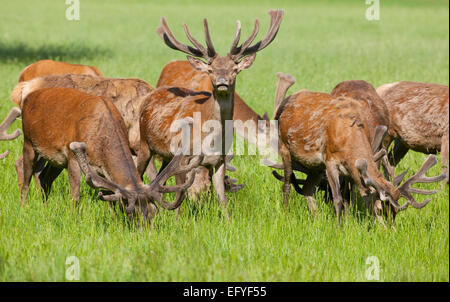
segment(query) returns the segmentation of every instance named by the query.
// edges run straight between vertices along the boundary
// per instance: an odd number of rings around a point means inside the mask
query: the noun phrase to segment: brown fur
[[[181,60],[177,60],[166,64],[161,72],[156,88],[164,86],[175,86],[187,88],[196,91],[207,91],[212,93],[212,85],[207,73],[196,70],[192,66],[188,61]],[[259,120],[265,119],[252,110],[250,106],[247,105],[236,91],[234,94],[234,101],[233,120],[240,120],[244,121],[251,120],[257,124]]]
[[[335,98],[329,94],[303,91],[286,98],[281,105],[277,113],[279,124],[280,153],[283,160],[284,172],[284,201],[287,205],[289,195],[292,167],[295,163],[299,163],[311,171],[303,188],[310,208],[315,209],[315,203],[312,197],[314,187],[320,180],[321,173],[325,170],[332,192],[334,203],[339,223],[343,204],[340,188],[339,179],[340,175],[351,178],[359,189],[359,193],[365,198],[369,198],[370,188],[363,180],[357,163],[363,161],[367,164],[368,177],[373,180],[374,186],[381,199],[386,200],[385,196],[389,196],[389,200],[397,206],[397,201],[400,197],[400,191],[392,184],[384,179],[374,161],[369,138],[369,130],[365,116],[367,109],[363,102],[344,97]]]
[[[102,77],[103,76],[101,72],[97,67],[77,64],[73,64],[69,63],[56,61],[52,60],[40,60],[26,67],[20,74],[19,78],[19,82],[28,81],[35,78],[51,74],[57,75],[66,74],[83,74]]]
[[[139,114],[141,105],[145,98],[153,89],[149,84],[142,80],[138,79],[127,79],[105,78],[87,75],[65,74],[67,75],[49,75],[44,77],[40,77],[27,82],[19,83],[13,91],[11,98],[20,108],[23,99],[30,93],[39,89],[46,88],[57,87],[72,88],[91,95],[109,97],[122,115],[126,126],[131,148],[137,154],[139,146]]]
[[[448,182],[448,169],[449,121],[449,90],[448,86],[436,84],[401,81],[400,82],[382,85],[377,90],[385,102],[389,110],[390,114],[391,126],[383,144],[386,150],[394,139],[395,140],[394,153],[390,156],[391,164],[396,165],[406,153],[409,149],[428,154],[441,152],[442,172],[447,174],[447,184]]]
[[[56,174],[48,183],[43,184],[46,194],[50,192],[51,183],[64,168],[68,169],[72,198],[79,201],[81,172],[74,155],[68,147],[73,142],[85,142],[90,166],[95,168],[97,173],[104,175],[107,179],[126,189],[134,191],[144,201],[148,201],[144,193],[144,186],[136,170],[131,154],[126,134],[126,127],[120,113],[109,98],[93,96],[71,88],[48,88],[34,91],[25,98],[22,110],[22,123],[24,135],[23,157],[24,173],[24,182],[21,189],[22,195],[22,202],[26,199],[30,182],[36,159],[39,156],[47,160]]]
[[[226,206],[227,198],[225,193],[226,181],[225,183],[226,156],[232,146],[226,146],[225,131],[225,124],[227,120],[233,120],[234,108],[235,84],[236,78],[239,72],[250,67],[254,60],[257,52],[263,49],[271,43],[275,37],[280,26],[283,14],[282,10],[270,10],[269,14],[271,18],[269,30],[262,40],[251,45],[258,29],[258,25],[256,21],[254,30],[248,39],[238,48],[240,33],[240,22],[237,23],[236,35],[229,52],[226,56],[221,56],[215,51],[209,31],[208,22],[204,18],[204,25],[206,48],[191,35],[186,24],[185,32],[191,42],[196,47],[188,46],[179,42],[173,35],[165,19],[161,18],[161,25],[157,29],[158,34],[168,47],[188,54],[188,61],[196,70],[208,74],[212,95],[209,91],[201,100],[190,92],[185,91],[185,97],[178,93],[174,92],[175,88],[163,86],[154,91],[146,101],[142,111],[140,126],[142,143],[138,157],[138,170],[142,176],[154,152],[166,159],[172,155],[168,150],[174,134],[168,131],[173,120],[185,117],[193,117],[194,112],[201,112],[202,124],[193,126],[202,128],[205,122],[211,120],[220,122],[222,132],[220,137],[222,144],[220,155],[206,155],[202,163],[203,166],[210,167],[214,172],[212,178],[219,201]],[[174,75],[176,79],[177,70]],[[206,61],[198,59],[200,57]],[[184,90],[180,86],[179,90]]]
[[[331,93],[332,96],[337,97],[344,96],[360,102],[366,108],[368,113],[366,122],[369,129],[369,139],[371,142],[374,136],[374,132],[377,126],[386,126],[389,130],[390,122],[389,111],[385,103],[377,93],[374,87],[368,82],[361,80],[351,80],[342,82],[335,86]]]

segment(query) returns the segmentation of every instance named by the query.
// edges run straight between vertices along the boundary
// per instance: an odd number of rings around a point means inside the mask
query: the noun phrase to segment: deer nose
[[[228,80],[224,77],[219,77],[217,80],[216,85],[218,89],[219,90],[223,91],[228,89]]]

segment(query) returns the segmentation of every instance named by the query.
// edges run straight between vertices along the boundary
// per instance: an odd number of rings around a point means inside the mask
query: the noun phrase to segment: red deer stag
[[[71,197],[78,202],[80,195],[80,180],[81,172],[85,173],[87,183],[93,187],[107,190],[99,193],[100,199],[112,202],[118,201],[129,216],[135,214],[140,210],[143,216],[149,219],[156,213],[157,209],[153,202],[157,202],[166,209],[174,209],[181,205],[183,194],[172,204],[165,201],[163,193],[184,191],[193,181],[193,175],[195,168],[201,161],[201,157],[193,158],[189,164],[181,166],[181,157],[176,157],[158,176],[150,185],[143,185],[132,158],[126,133],[126,127],[120,113],[109,98],[92,96],[70,88],[48,88],[35,91],[26,97],[23,104],[22,123],[24,136],[23,159],[24,182],[21,188],[21,206],[24,202],[28,194],[30,180],[38,157],[44,157],[49,163],[51,168],[47,170],[42,185],[45,197],[50,191],[52,183],[64,168],[68,169]],[[188,173],[186,182],[181,185],[168,187],[162,185],[172,174]]]
[[[409,149],[427,154],[433,154],[441,151],[441,163],[442,171],[446,176],[447,185],[449,181],[448,162],[449,164],[449,90],[448,86],[435,84],[403,81],[382,85],[377,90],[378,94],[383,98],[390,112],[391,126],[383,143],[384,148],[387,150],[392,141],[395,141],[393,149],[389,156],[390,164],[394,166],[405,156]],[[393,167],[390,172],[390,176],[393,177]]]
[[[367,123],[365,106],[358,101],[345,97],[335,98],[329,94],[305,91],[301,91],[288,97],[279,105],[275,118],[279,123],[279,150],[283,161],[284,173],[284,182],[283,187],[284,203],[287,204],[289,196],[291,176],[294,164],[298,164],[307,168],[309,173],[303,188],[303,193],[307,199],[310,209],[316,208],[313,196],[315,186],[320,182],[324,170],[331,188],[338,222],[340,224],[343,203],[343,199],[340,191],[340,175],[351,178],[358,188],[360,194],[366,200],[381,200],[389,203],[394,218],[396,213],[407,208],[410,204],[416,208],[423,208],[430,200],[418,204],[410,193],[432,194],[436,192],[422,190],[410,187],[413,183],[440,181],[445,175],[428,178],[424,174],[438,160],[433,156],[429,157],[417,174],[408,179],[402,186],[397,186],[402,180],[405,174],[401,175],[392,183],[383,178],[376,165],[369,138],[369,131]],[[398,202],[400,197],[406,198],[407,202],[401,206]],[[380,218],[380,209],[374,207],[375,215]]]
[[[40,60],[26,67],[20,74],[19,78],[19,82],[28,81],[35,78],[51,74],[57,75],[66,74],[82,74],[102,77],[103,76],[101,72],[97,67],[77,64],[73,64],[69,63],[56,61],[52,60]]]
[[[21,111],[17,108],[13,108],[5,119],[0,125],[0,140],[12,140],[16,138],[21,134],[21,130],[19,129],[15,130],[13,133],[9,134],[6,133],[7,130],[12,124],[16,119],[18,117],[21,115]],[[9,150],[5,152],[0,154],[0,159],[4,159],[10,152]]]
[[[214,145],[216,155],[207,154],[202,165],[210,169],[215,169],[212,179],[220,202],[226,206],[227,200],[225,193],[225,156],[230,150],[229,140],[225,138],[225,122],[233,119],[234,106],[235,84],[236,77],[239,72],[250,67],[254,60],[257,52],[263,49],[271,43],[277,34],[283,15],[283,10],[269,11],[271,18],[269,30],[265,37],[257,43],[251,45],[258,32],[259,26],[259,21],[255,20],[255,26],[251,36],[239,47],[241,24],[238,20],[236,34],[229,53],[223,57],[217,54],[211,41],[207,20],[203,20],[206,39],[206,48],[191,35],[186,24],[184,24],[185,33],[195,47],[185,45],[176,40],[168,26],[166,20],[162,17],[162,24],[157,31],[168,47],[188,54],[188,60],[195,69],[208,74],[212,87],[212,94],[206,91],[196,92],[186,88],[176,87],[160,87],[153,92],[143,105],[140,122],[141,140],[140,151],[138,155],[138,169],[141,176],[154,153],[160,155],[166,164],[173,155],[170,149],[170,144],[177,134],[169,131],[173,122],[188,117],[193,117],[195,113],[200,113],[201,125],[194,124],[194,128],[204,129],[210,121],[217,121],[222,127],[214,138],[214,142],[220,141],[220,144]],[[203,132],[201,138],[202,143],[206,136]],[[205,62],[193,57],[201,57]]]
[[[166,86],[170,86],[187,88],[194,91],[206,91],[212,94],[213,88],[208,73],[197,70],[193,67],[189,61],[176,60],[171,62],[164,66],[157,83],[156,88]],[[233,120],[238,120],[244,122],[251,121],[257,126],[259,120],[264,120],[269,124],[269,119],[266,112],[262,117],[252,110],[235,91],[234,98]],[[189,188],[188,192],[191,198],[195,198],[200,192],[205,191],[210,187],[210,177],[208,169],[204,168],[197,174],[193,185]],[[257,145],[257,138],[249,135],[249,133],[245,131],[244,127],[236,127],[235,132],[251,143]],[[244,184],[238,185],[234,184],[235,180],[226,176],[226,187],[228,191],[234,192],[242,188]],[[255,134],[264,133],[264,129],[259,129]]]

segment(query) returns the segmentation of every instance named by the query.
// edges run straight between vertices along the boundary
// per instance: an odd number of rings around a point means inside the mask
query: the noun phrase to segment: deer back
[[[37,152],[53,164],[59,166],[66,167],[71,153],[69,146],[72,142],[85,142],[87,154],[90,163],[97,171],[121,186],[140,183],[140,179],[132,159],[126,134],[126,128],[119,112],[110,99],[106,97],[97,97],[69,88],[47,88],[35,91],[28,95],[24,101],[22,112],[22,120],[24,139],[30,141]]]
[[[351,80],[342,82],[335,86],[331,93],[332,96],[337,97],[347,97],[359,102],[366,108],[364,118],[366,118],[366,122],[369,129],[369,140],[372,141],[377,126],[386,126],[389,130],[390,122],[389,111],[385,103],[377,93],[374,87],[368,82],[361,80]]]
[[[220,113],[216,103],[210,92],[204,91],[194,91],[186,88],[176,87],[160,87],[150,94],[143,105],[140,120],[140,128],[141,138],[147,141],[150,147],[159,154],[165,157],[171,157],[170,145],[172,140],[179,132],[171,132],[170,129],[173,122],[177,120],[181,120],[187,117],[193,118],[195,113],[200,114],[201,120],[201,124],[194,124],[194,132],[198,126],[200,132],[205,121],[214,120],[220,120]],[[193,140],[191,137],[191,145]]]
[[[133,150],[137,153],[140,138],[139,133],[139,118],[140,108],[145,98],[153,89],[149,84],[142,80],[138,79],[125,79],[105,78],[83,75],[65,74],[67,75],[51,75],[34,79],[30,81],[19,83],[13,91],[11,99],[20,106],[22,100],[30,93],[38,89],[55,87],[72,88],[96,96],[105,96],[110,98],[121,114],[125,122],[128,133],[130,144]]]
[[[436,84],[412,82],[403,81],[380,86],[377,91],[385,102],[390,112],[391,128],[388,134],[392,139],[400,137],[405,144],[410,148],[416,151],[427,153],[440,150],[442,136],[449,130],[449,90],[448,86]]]
[[[50,60],[41,60],[26,67],[21,73],[19,77],[19,82],[26,81],[39,77],[51,74],[82,74],[102,77],[103,76],[101,72],[97,67],[78,64],[73,64],[69,63]]]

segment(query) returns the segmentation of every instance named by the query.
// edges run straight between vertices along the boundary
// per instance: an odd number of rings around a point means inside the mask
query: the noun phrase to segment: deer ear
[[[193,57],[191,56],[187,56],[187,58],[190,63],[195,69],[203,72],[207,72],[208,70],[208,64],[207,64],[201,60]]]
[[[250,67],[255,59],[256,55],[256,53],[254,53],[250,55],[243,58],[238,64],[238,71],[241,71]]]

